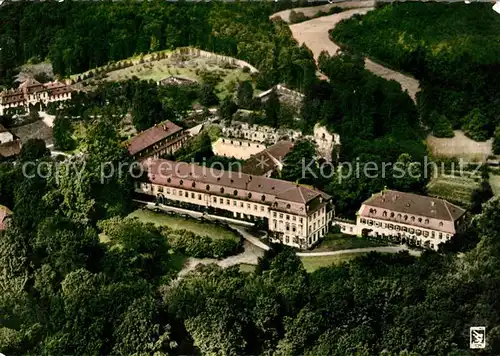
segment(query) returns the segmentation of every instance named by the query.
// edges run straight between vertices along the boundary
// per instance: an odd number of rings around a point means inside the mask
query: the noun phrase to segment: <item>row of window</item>
[[[432,238],[436,238],[436,234],[433,230],[429,235],[429,231],[401,226],[389,223],[383,223],[376,221],[368,220],[361,218],[360,221],[362,224],[366,224],[370,226],[385,228],[392,230],[407,232],[411,234],[415,234],[419,236],[423,235],[425,237],[431,236]],[[438,236],[441,240],[443,237],[443,233],[439,232]],[[446,238],[450,239],[451,235],[450,234],[446,234]]]
[[[297,216],[281,213],[279,213],[279,218],[281,219],[286,218],[284,219],[288,220],[292,219],[292,221],[296,221]],[[274,211],[273,213],[273,217],[276,218],[278,217],[278,213]],[[303,218],[299,218],[300,223],[302,223],[303,222]]]
[[[219,190],[221,194],[225,194],[226,192],[225,188],[223,187],[222,186]],[[238,196],[238,190],[233,190],[232,194],[235,196]],[[247,198],[250,199],[252,198],[253,194],[250,192],[248,193],[247,194]],[[197,186],[196,182],[192,182],[191,185],[192,188],[196,188]],[[207,184],[204,188],[208,191],[210,191],[211,187]],[[181,179],[179,182],[179,183],[182,187],[184,185],[184,181]],[[261,201],[265,201],[266,199],[265,195],[262,195],[261,197]],[[167,183],[171,183],[171,177],[167,178]],[[159,191],[162,191],[163,187],[158,187]],[[286,206],[289,207],[289,206],[290,205]]]
[[[287,222],[286,224],[285,222],[285,231],[290,231],[295,232],[299,231],[301,235],[303,231],[303,226],[299,224],[297,228],[297,225],[295,224],[291,224]],[[278,224],[277,220],[273,220],[273,222],[274,230],[278,230]],[[283,222],[281,219],[279,222],[279,228],[282,229],[283,223]]]
[[[420,223],[424,222],[424,223],[429,225],[430,221],[427,217],[424,221],[424,219],[420,217],[416,218],[415,216],[409,216],[405,213],[404,215],[400,213],[396,215],[394,212],[390,212],[390,215],[387,211],[383,210],[382,215],[384,217],[396,218],[400,220],[408,221],[413,222],[418,221],[418,223]],[[374,215],[377,213],[377,209],[373,208],[369,208],[369,213]],[[440,228],[441,226],[442,228],[443,224],[441,221],[439,224]]]
[[[223,205],[225,200],[227,206],[231,205],[231,200],[226,198],[227,199],[221,198],[213,197],[213,202],[215,203],[219,202],[219,204]],[[253,210],[258,212],[259,208],[258,204],[254,204],[246,203],[246,207],[250,210],[253,204]],[[236,200],[232,200],[233,207],[234,206],[238,206],[238,201]],[[265,206],[260,206],[260,210],[261,212],[265,212],[266,208]],[[240,201],[239,204],[241,208],[245,208],[245,203]]]

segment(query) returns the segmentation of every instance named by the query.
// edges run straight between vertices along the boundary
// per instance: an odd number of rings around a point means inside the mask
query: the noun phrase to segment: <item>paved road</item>
[[[290,25],[292,34],[299,44],[305,44],[313,53],[315,59],[317,60],[322,51],[326,51],[331,55],[336,55],[339,46],[330,40],[328,31],[333,29],[338,22],[351,17],[356,14],[364,15],[375,8],[369,4],[374,2],[362,2],[367,4],[369,7],[351,9],[337,14],[316,18],[296,24]],[[416,102],[416,94],[420,89],[419,83],[416,79],[393,70],[376,63],[369,59],[365,59],[365,68],[375,74],[385,79],[398,81],[402,88],[407,91],[411,98]],[[281,16],[289,16],[280,11],[270,17]]]

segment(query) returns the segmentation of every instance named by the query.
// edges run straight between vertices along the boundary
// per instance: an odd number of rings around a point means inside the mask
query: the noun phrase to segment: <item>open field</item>
[[[355,236],[347,235],[340,233],[329,233],[321,242],[312,252],[332,251],[336,251],[350,249],[370,247],[387,246],[388,244],[383,241],[379,241]]]
[[[465,135],[461,130],[454,130],[455,136],[452,138],[439,138],[429,135],[426,140],[426,143],[434,157],[453,157],[462,158],[465,160],[476,162],[482,162],[486,161],[487,157],[492,154],[492,138],[484,142],[476,142]]]
[[[471,202],[471,195],[473,190],[479,186],[479,177],[473,176],[465,170],[462,175],[458,175],[444,174],[440,175],[432,179],[427,186],[427,188],[429,195],[445,199],[467,207]]]
[[[138,209],[127,216],[130,217],[135,217],[144,222],[150,222],[159,225],[168,227],[172,229],[179,230],[183,229],[191,231],[197,235],[208,236],[214,239],[225,238],[233,238],[239,241],[239,237],[234,233],[220,226],[206,222],[202,222],[192,219],[185,218],[174,215],[170,215],[161,213],[157,213],[149,210]]]
[[[490,177],[489,182],[495,196],[500,196],[500,175],[496,174],[491,174],[490,172]]]
[[[338,265],[344,262],[346,262],[364,254],[363,252],[359,253],[345,254],[340,255],[326,256],[304,257],[300,257],[306,271],[310,273],[322,267],[328,267],[332,265]]]

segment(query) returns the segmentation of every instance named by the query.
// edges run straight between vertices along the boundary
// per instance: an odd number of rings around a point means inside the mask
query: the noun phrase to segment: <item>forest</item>
[[[339,24],[330,34],[335,42],[394,68],[411,74],[420,80],[421,88],[418,99],[419,111],[423,121],[438,137],[453,137],[452,129],[462,128],[466,135],[477,141],[484,141],[493,135],[500,122],[500,109],[497,84],[500,80],[500,34],[500,17],[491,8],[490,3],[475,3],[468,5],[461,3],[444,4],[440,3],[404,2],[384,5],[362,17],[356,16]]]
[[[18,66],[27,63],[35,63],[46,60],[51,61],[55,73],[61,76],[83,72],[110,62],[149,52],[186,46],[193,46],[209,51],[236,57],[249,62],[260,70],[257,86],[266,89],[276,83],[282,82],[293,87],[302,88],[315,76],[315,65],[310,51],[304,47],[298,47],[290,35],[287,25],[278,20],[272,22],[268,20],[270,14],[293,5],[298,6],[301,2],[214,2],[196,2],[182,1],[173,3],[158,0],[150,2],[72,2],[47,2],[32,4],[28,2],[15,2],[1,8],[0,16],[0,76],[5,84],[10,84]]]

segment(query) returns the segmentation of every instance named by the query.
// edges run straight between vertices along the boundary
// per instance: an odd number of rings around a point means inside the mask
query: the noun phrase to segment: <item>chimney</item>
[[[168,131],[168,129],[167,124],[164,124],[163,127],[164,131]]]

